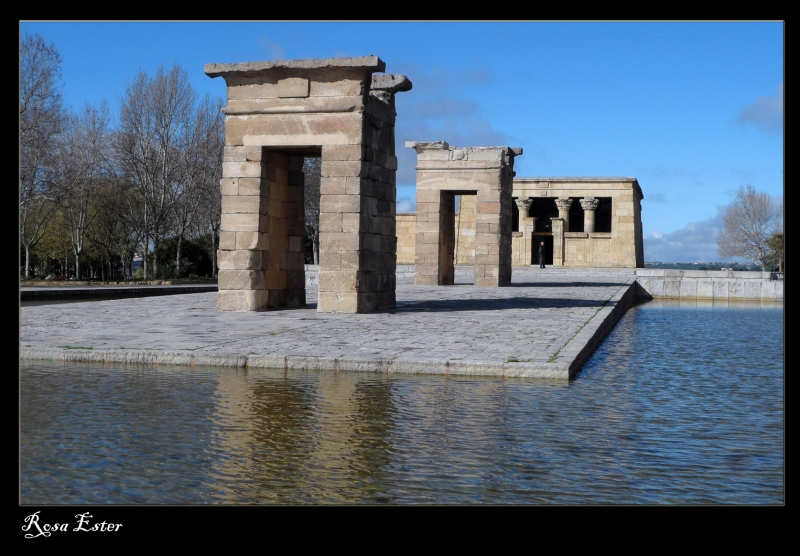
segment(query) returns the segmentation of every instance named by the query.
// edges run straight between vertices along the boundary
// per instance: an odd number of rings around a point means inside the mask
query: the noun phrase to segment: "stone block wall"
[[[657,269],[636,269],[636,280],[640,287],[638,295],[642,297],[651,297],[659,299],[693,300],[784,301],[784,284],[782,280],[774,280],[770,272],[712,271],[700,271]]]
[[[455,216],[456,243],[455,246],[455,265],[475,265],[475,245],[476,215],[477,195],[461,195],[458,211]]]
[[[305,305],[303,191],[302,157],[286,155],[259,147],[229,147],[225,149],[224,177],[222,181],[222,221],[218,254],[219,274],[219,287],[218,306],[223,310],[251,310],[255,307],[297,306]]]
[[[396,252],[398,265],[411,265],[415,264],[415,245],[416,223],[416,213],[397,213],[396,218],[397,242],[397,248]]]
[[[455,265],[467,265],[471,266],[475,264],[475,225],[476,195],[461,195],[459,210],[455,214]],[[416,213],[398,213],[396,217],[397,235],[397,265],[415,265],[416,219]]]

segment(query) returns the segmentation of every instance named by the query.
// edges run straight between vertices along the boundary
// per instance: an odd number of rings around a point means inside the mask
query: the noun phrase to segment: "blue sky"
[[[737,186],[748,184],[782,202],[784,137],[783,120],[784,32],[783,22],[652,22],[648,23],[500,22],[366,22],[344,23],[272,22],[127,22],[20,22],[20,32],[37,32],[61,51],[65,101],[75,108],[107,100],[114,114],[125,88],[140,69],[153,74],[159,65],[178,63],[187,70],[198,93],[225,97],[224,80],[208,78],[202,71],[205,63],[376,55],[386,62],[386,72],[406,74],[414,84],[413,90],[397,95],[398,210],[413,210],[415,152],[402,146],[406,140],[444,140],[455,146],[506,145],[525,149],[514,165],[518,176],[632,176],[638,178],[646,199],[642,202],[646,261],[720,261],[714,240],[724,206],[731,202]]]

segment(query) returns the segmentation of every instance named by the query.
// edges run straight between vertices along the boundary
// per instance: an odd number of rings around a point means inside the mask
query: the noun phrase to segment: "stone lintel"
[[[515,179],[515,181],[526,182],[538,182],[567,183],[576,182],[574,183],[596,182],[600,183],[619,182],[638,183],[637,178],[633,177],[520,177]]]
[[[210,77],[221,77],[238,76],[245,77],[258,75],[274,69],[287,70],[297,70],[299,74],[305,70],[320,69],[359,68],[369,72],[385,72],[385,63],[376,56],[368,56],[366,57],[338,58],[319,59],[281,60],[235,63],[213,63],[204,65],[204,72]]]
[[[423,150],[449,150],[449,144],[444,141],[432,141],[428,142],[420,141],[405,141],[405,148],[412,148],[418,153]]]
[[[426,163],[430,164],[434,161],[440,163],[449,161],[456,164],[442,166],[443,169],[454,168],[462,164],[466,167],[502,167],[510,164],[513,158],[522,154],[523,149],[519,147],[515,148],[504,146],[485,146],[457,147],[449,145],[446,141],[432,141],[428,142],[416,141],[407,141],[404,146],[414,149],[418,155],[422,155],[424,151],[445,151],[440,154],[433,152],[419,159],[420,165],[419,170],[433,168],[423,168]]]
[[[514,176],[514,191],[533,189],[533,188],[572,189],[633,190],[635,197],[641,201],[644,197],[637,178],[633,177],[518,177]],[[609,188],[605,185],[615,183],[620,185],[616,187]],[[597,185],[601,187],[591,187]]]
[[[412,83],[405,75],[399,74],[381,74],[377,75],[373,74],[370,90],[376,91],[380,90],[390,93],[404,92],[412,89]]]

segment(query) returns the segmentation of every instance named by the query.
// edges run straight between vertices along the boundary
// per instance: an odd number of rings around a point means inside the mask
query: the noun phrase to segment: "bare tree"
[[[105,170],[108,165],[108,129],[110,118],[107,105],[103,103],[99,108],[87,104],[80,116],[70,116],[64,132],[58,142],[58,149],[53,160],[54,169],[52,178],[59,190],[64,192],[63,207],[70,230],[70,239],[75,260],[76,280],[81,278],[81,257],[85,244],[87,231],[93,217],[105,209],[98,203],[89,203],[98,186],[105,180]]]
[[[321,165],[321,158],[318,157],[314,158],[305,158],[303,167],[304,181],[304,199],[305,221],[306,233],[313,246],[313,264],[319,264],[319,237],[320,203]]]
[[[224,140],[220,131],[221,100],[212,101],[211,97],[207,94],[193,114],[193,126],[186,148],[182,178],[171,190],[176,239],[176,276],[180,279],[182,271],[182,244],[190,230],[197,228],[198,221],[201,216],[201,206],[208,201],[205,192],[210,188],[219,189]]]
[[[724,217],[724,228],[717,237],[718,249],[720,255],[724,257],[736,256],[745,258],[760,266],[764,269],[770,252],[768,242],[775,229],[776,221],[776,212],[773,207],[769,196],[762,192],[756,192],[752,185],[739,186],[734,202],[726,210]]]
[[[202,183],[202,191],[203,201],[201,208],[204,223],[203,230],[210,231],[211,239],[210,247],[212,264],[212,277],[218,277],[216,242],[221,226],[221,198],[220,181],[222,177],[222,166],[224,150],[224,116],[222,112],[223,103],[222,99],[214,99],[201,104],[199,111],[205,121],[205,141],[202,148],[205,172]]]
[[[62,128],[63,118],[62,98],[60,84],[60,55],[53,44],[47,44],[41,36],[25,33],[20,45],[20,83],[19,128],[20,168],[19,180],[20,192],[20,238],[25,250],[25,277],[30,278],[31,251],[44,235],[51,219],[57,210],[60,193],[49,179],[50,170],[49,165],[55,150],[56,139]]]
[[[118,260],[122,263],[124,276],[127,264],[132,257],[133,243],[129,238],[124,221],[118,217],[113,207],[115,201],[116,191],[113,183],[103,180],[93,190],[93,194],[90,200],[91,206],[88,211],[94,215],[85,233],[86,237],[97,252],[101,253],[103,258],[108,264],[108,277],[113,278],[115,274],[113,264]]]
[[[158,250],[160,242],[168,233],[174,215],[172,204],[175,198],[174,188],[183,186],[186,182],[186,163],[184,159],[192,131],[192,116],[196,96],[188,78],[188,73],[177,64],[169,71],[161,66],[152,80],[144,71],[138,74],[131,85],[127,87],[120,109],[120,125],[114,147],[123,175],[134,184],[142,201],[141,207],[144,213],[141,218],[146,231],[144,242],[145,273],[147,273],[147,253],[151,239],[154,247],[153,275],[158,278]]]

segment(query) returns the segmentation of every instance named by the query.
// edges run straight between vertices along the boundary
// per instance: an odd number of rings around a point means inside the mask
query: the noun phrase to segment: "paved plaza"
[[[246,313],[217,311],[217,293],[204,293],[20,307],[20,352],[22,358],[71,361],[284,368],[288,370],[322,370],[477,375],[570,379],[633,301],[634,269],[515,269],[510,287],[488,288],[474,286],[472,267],[456,267],[454,286],[416,286],[412,273],[400,266],[397,277],[397,308],[361,314],[317,313],[316,274],[307,272],[307,306]]]

